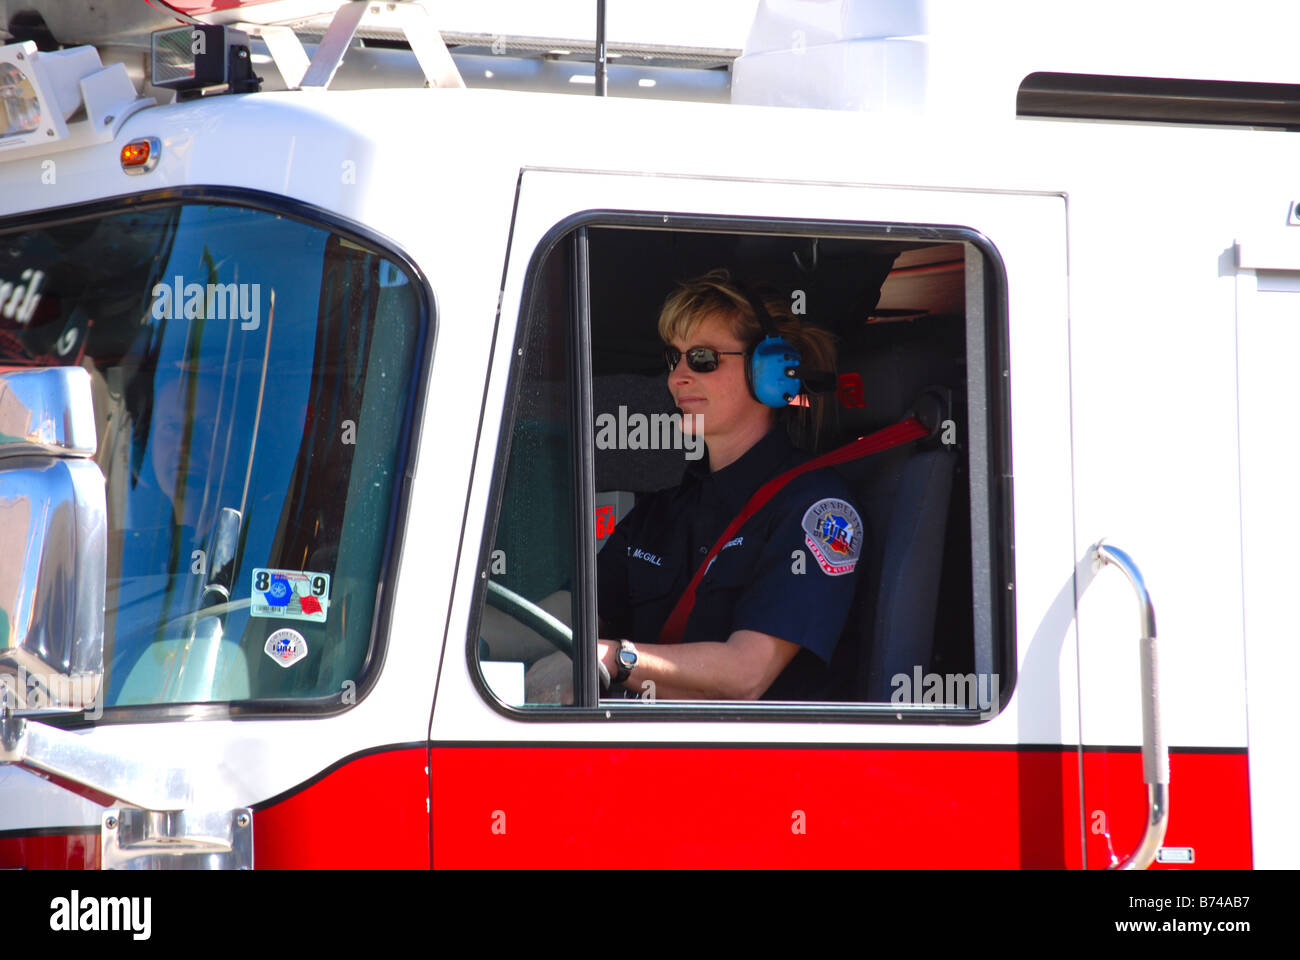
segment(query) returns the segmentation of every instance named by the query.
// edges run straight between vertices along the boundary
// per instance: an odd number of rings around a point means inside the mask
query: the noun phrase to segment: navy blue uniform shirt
[[[819,700],[828,698],[830,681],[828,665],[849,614],[863,545],[863,525],[846,483],[832,470],[822,468],[794,478],[727,542],[700,583],[682,642],[725,641],[737,630],[754,630],[797,644],[802,648],[764,695],[763,699]],[[778,425],[733,464],[711,473],[706,458],[690,462],[679,487],[643,496],[615,529],[598,557],[598,605],[606,639],[628,638],[634,643],[657,643],[664,623],[693,575],[724,530],[764,482],[810,459],[791,444],[784,428]]]

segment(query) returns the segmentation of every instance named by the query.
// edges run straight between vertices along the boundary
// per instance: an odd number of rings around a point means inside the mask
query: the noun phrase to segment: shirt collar
[[[778,424],[733,463],[715,472],[709,471],[707,451],[704,457],[688,463],[686,477],[696,481],[711,480],[727,505],[738,513],[753,494],[761,485],[795,464],[798,459],[797,450],[792,444],[784,427]]]

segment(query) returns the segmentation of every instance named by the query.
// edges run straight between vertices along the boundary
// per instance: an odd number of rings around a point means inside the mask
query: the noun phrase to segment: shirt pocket
[[[702,579],[697,590],[697,595],[736,593],[748,585],[754,574],[754,558],[749,550],[739,546],[726,549],[720,552]]]
[[[664,602],[673,590],[676,578],[676,571],[663,565],[657,565],[634,558],[628,565],[628,598],[633,609]]]

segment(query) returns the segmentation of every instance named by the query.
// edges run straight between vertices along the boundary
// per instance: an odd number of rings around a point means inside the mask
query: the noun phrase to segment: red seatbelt
[[[740,528],[770,501],[782,488],[799,475],[820,468],[838,465],[898,446],[927,435],[930,431],[913,416],[800,465],[770,480],[758,489],[717,540],[669,615],[660,633],[659,642],[667,644],[680,643],[694,605],[697,588],[715,557]]]

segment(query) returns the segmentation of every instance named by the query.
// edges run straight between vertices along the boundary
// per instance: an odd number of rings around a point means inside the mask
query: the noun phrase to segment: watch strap
[[[631,651],[634,666],[637,656],[637,652],[635,646],[628,640],[625,639],[620,641],[620,645],[618,650],[615,654],[615,661],[618,669],[616,676],[612,677],[612,682],[618,684],[624,683],[630,676],[632,670],[626,666],[620,654],[625,651]]]

